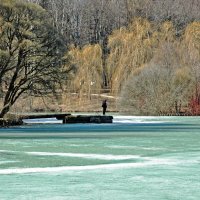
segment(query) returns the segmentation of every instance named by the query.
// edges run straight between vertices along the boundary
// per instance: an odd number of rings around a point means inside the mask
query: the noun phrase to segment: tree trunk
[[[104,38],[101,47],[102,45],[102,61],[103,75],[102,73],[103,79],[103,88],[107,88],[108,87],[108,83],[106,69],[106,61],[108,54],[108,38],[106,38],[108,37]]]
[[[10,104],[8,104],[4,105],[4,106],[0,113],[0,118],[3,118],[5,115],[6,114],[9,112],[10,108]]]

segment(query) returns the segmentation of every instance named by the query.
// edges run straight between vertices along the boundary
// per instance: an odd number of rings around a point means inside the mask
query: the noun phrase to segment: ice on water
[[[86,200],[90,199],[113,200],[111,199],[119,200],[123,199],[130,200],[163,200],[167,199],[196,200],[200,199],[200,181],[200,121],[198,117],[155,117],[119,116],[115,115],[113,124],[73,124],[75,125],[58,124],[55,119],[39,120],[39,123],[34,122],[25,126],[7,129],[0,129],[0,199],[4,200],[17,199],[37,199],[44,200],[48,199],[69,200]]]

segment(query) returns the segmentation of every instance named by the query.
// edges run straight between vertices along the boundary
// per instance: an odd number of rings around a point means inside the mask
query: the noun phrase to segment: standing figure
[[[103,113],[104,116],[107,108],[107,101],[105,99],[102,103]]]

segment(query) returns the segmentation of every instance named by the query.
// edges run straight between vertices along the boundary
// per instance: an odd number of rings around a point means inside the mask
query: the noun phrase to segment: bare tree
[[[41,94],[46,93],[54,88],[61,78],[61,65],[63,53],[65,51],[65,47],[49,21],[45,11],[39,6],[16,1],[11,1],[9,5],[6,1],[1,1],[0,8],[0,12],[1,22],[0,27],[1,31],[0,36],[0,82],[5,92],[3,106],[0,112],[0,117],[4,116],[21,95],[29,91],[33,93]]]
[[[143,115],[149,115],[178,114],[181,110],[181,105],[187,105],[188,101],[188,95],[191,88],[192,80],[188,73],[189,69],[182,67],[181,64],[177,58],[179,57],[177,50],[174,46],[174,44],[166,43],[159,48],[152,61],[148,64],[145,67],[141,72],[132,76],[127,83],[122,91],[121,96],[119,103],[119,106],[122,111],[130,112],[134,114]]]
[[[152,21],[162,22],[168,20],[172,21],[176,25],[177,33],[178,35],[189,22],[200,19],[200,0],[194,0],[190,1],[186,0],[120,0],[72,0],[26,0],[42,5],[50,13],[54,20],[54,25],[65,37],[67,41],[77,45],[84,45],[90,43],[98,43],[104,40],[113,30],[129,24],[134,17],[142,17],[150,19]]]

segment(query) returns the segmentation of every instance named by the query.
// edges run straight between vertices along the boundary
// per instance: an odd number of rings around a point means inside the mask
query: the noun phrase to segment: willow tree
[[[192,89],[193,81],[192,67],[188,52],[184,53],[186,45],[190,50],[190,55],[194,51],[199,53],[199,51],[195,51],[195,46],[199,40],[194,38],[198,37],[198,27],[190,26],[186,29],[186,35],[180,38],[176,36],[176,32],[171,22],[165,22],[152,32],[152,41],[155,45],[152,59],[143,66],[133,71],[133,74],[129,78],[122,90],[119,103],[124,111],[128,111],[135,114],[152,115],[175,113],[179,113],[188,106],[188,99]],[[189,38],[185,37],[189,31]],[[199,72],[196,71],[196,77]]]
[[[2,117],[6,114],[21,95],[30,91],[33,93],[41,94],[45,94],[54,88],[60,79],[62,69],[61,65],[62,59],[62,55],[65,49],[57,34],[54,30],[46,13],[40,6],[29,3],[24,3],[23,1],[11,0],[1,0],[0,5],[0,84],[4,93],[3,100],[3,105],[0,109],[0,117]]]
[[[72,48],[69,52],[69,53],[71,60],[71,64],[75,66],[76,71],[73,80],[74,88],[81,93],[87,94],[89,98],[92,91],[94,93],[100,90],[101,89],[103,84],[102,71],[103,71],[102,62],[102,50],[100,46],[101,45],[86,45],[85,47],[81,49],[77,48]]]
[[[153,53],[153,49],[157,42],[153,40],[154,36],[152,33],[153,31],[153,26],[147,19],[137,18],[130,24],[128,28],[122,28],[114,32],[109,38],[110,55],[107,60],[107,65],[110,82],[113,91],[117,93],[119,92],[125,80],[132,74],[134,70],[138,68],[142,65],[150,61],[152,57]]]
[[[178,51],[177,47],[173,44],[166,44],[157,50],[157,55],[159,50],[162,55],[159,60],[155,58],[138,72],[131,77],[122,91],[121,95],[120,104],[123,105],[122,110],[131,112],[135,114],[144,115],[153,115],[175,113],[179,114],[182,110],[181,109],[187,105],[188,96],[191,86],[191,74],[188,68],[181,65],[180,57],[177,52]]]

